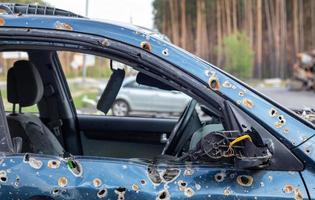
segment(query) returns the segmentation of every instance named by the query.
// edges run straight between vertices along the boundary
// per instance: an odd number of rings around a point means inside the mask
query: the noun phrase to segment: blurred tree
[[[172,42],[201,57],[223,67],[227,64],[227,60],[222,52],[224,38],[237,32],[245,33],[249,40],[250,46],[255,52],[253,66],[253,77],[257,78],[274,77],[278,77],[285,78],[289,76],[297,53],[303,51],[310,51],[315,49],[315,0],[153,0],[154,12],[154,23],[156,28],[161,32],[169,36]]]
[[[232,74],[233,74],[240,78],[251,78],[254,57],[254,53],[250,44],[250,41],[248,37],[245,33],[236,32],[226,37],[223,40],[223,52],[226,59],[226,67],[225,69]]]

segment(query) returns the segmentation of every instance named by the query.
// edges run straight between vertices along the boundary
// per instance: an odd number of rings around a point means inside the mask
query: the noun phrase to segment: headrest
[[[32,63],[28,61],[24,60],[20,60],[15,62],[12,68],[8,69],[7,80],[7,98],[9,103],[18,104],[22,107],[32,106],[40,101],[43,95],[44,90],[43,88],[43,84],[42,80],[38,71]]]

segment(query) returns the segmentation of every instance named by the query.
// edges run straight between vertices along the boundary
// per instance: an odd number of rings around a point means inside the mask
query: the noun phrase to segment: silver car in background
[[[165,114],[169,116],[178,116],[184,109],[191,98],[181,92],[177,91],[173,91],[163,90],[156,88],[138,84],[136,81],[136,77],[132,76],[125,79],[117,97],[111,108],[112,112],[112,115],[118,116],[139,115],[147,114],[150,115],[161,115]]]

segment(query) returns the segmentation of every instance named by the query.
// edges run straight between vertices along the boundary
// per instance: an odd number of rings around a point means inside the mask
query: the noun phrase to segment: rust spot
[[[237,183],[242,186],[246,187],[250,187],[253,183],[253,178],[252,176],[244,175],[239,175],[236,180],[237,180]]]
[[[251,102],[253,101],[247,98],[244,98],[242,101],[243,105],[248,108],[251,109],[253,108],[254,104],[255,103]]]
[[[179,180],[178,183],[177,182],[180,191],[185,191],[185,190],[187,186],[187,182],[183,181],[184,180]]]
[[[194,191],[192,188],[188,187],[186,188],[185,188],[184,192],[185,196],[189,197],[189,198],[193,196],[195,192]]]
[[[152,47],[150,43],[146,41],[142,41],[144,42],[141,42],[140,46],[141,48],[146,50],[150,52],[152,51]]]
[[[58,184],[60,187],[64,187],[67,186],[68,182],[68,179],[65,177],[60,177],[58,180]]]
[[[132,190],[136,192],[140,191],[139,190],[139,186],[137,184],[133,184],[132,186]]]
[[[227,175],[223,172],[222,172],[215,174],[214,178],[216,182],[223,182],[226,176]]]
[[[0,172],[0,182],[5,183],[7,180],[7,175],[6,171],[2,170]]]
[[[220,88],[220,83],[218,78],[214,75],[212,75],[209,79],[208,83],[210,88],[211,89],[215,91],[218,91]]]
[[[170,199],[170,195],[169,191],[165,189],[165,190],[160,191],[157,196],[156,199],[157,200],[169,200]]]
[[[224,195],[227,196],[231,195],[232,193],[232,191],[230,187],[226,187],[223,192]]]
[[[56,21],[55,26],[55,28],[61,30],[65,30],[72,31],[73,29],[73,27],[69,24],[58,21]]]
[[[294,190],[294,186],[289,184],[288,184],[284,186],[283,191],[285,193],[292,193]]]
[[[60,167],[60,161],[58,160],[49,160],[47,164],[48,168],[50,168],[55,169]]]
[[[97,193],[97,197],[99,198],[103,198],[106,197],[107,193],[107,189],[105,188],[101,188]]]
[[[5,20],[2,18],[0,18],[0,26],[4,26],[5,24]]]
[[[101,186],[102,182],[99,178],[95,178],[94,180],[93,178],[93,183],[94,187],[98,188],[99,187]]]
[[[287,134],[289,133],[289,129],[288,128],[284,128],[283,131],[286,135]]]

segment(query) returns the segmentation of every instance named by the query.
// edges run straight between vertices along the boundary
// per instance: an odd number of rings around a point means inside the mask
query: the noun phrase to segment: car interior
[[[18,49],[27,53],[29,59],[15,60],[8,71],[6,83],[7,91],[7,102],[12,105],[12,109],[7,112],[7,119],[11,136],[16,142],[15,146],[21,146],[16,153],[34,153],[52,155],[62,155],[66,153],[74,155],[109,157],[120,158],[162,159],[181,162],[186,161],[211,162],[216,164],[223,163],[237,166],[241,168],[264,167],[288,168],[287,162],[291,162],[289,169],[303,168],[302,163],[265,129],[233,104],[226,102],[227,112],[231,113],[229,118],[220,116],[212,109],[203,105],[193,97],[189,102],[184,110],[178,118],[131,117],[133,116],[119,117],[107,115],[118,93],[126,74],[124,68],[111,65],[111,74],[105,88],[101,94],[96,107],[103,115],[92,115],[78,114],[75,108],[74,101],[56,50]],[[137,68],[136,82],[140,84],[165,90],[177,90],[172,85],[162,81],[143,70]],[[39,113],[30,113],[25,111],[27,107],[36,105]],[[202,115],[195,110],[199,103]],[[285,161],[281,156],[284,152],[287,156]],[[206,116],[206,121],[200,116]]]

